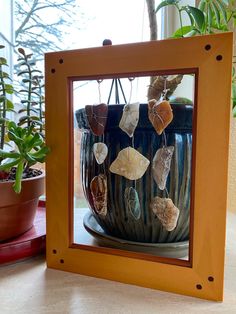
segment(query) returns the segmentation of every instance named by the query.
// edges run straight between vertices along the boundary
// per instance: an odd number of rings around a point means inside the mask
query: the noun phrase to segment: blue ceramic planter
[[[122,115],[123,105],[109,105],[108,118],[104,136],[104,141],[108,147],[108,155],[103,165],[97,164],[92,151],[93,144],[102,140],[102,138],[93,135],[89,128],[84,109],[81,109],[76,112],[76,117],[79,127],[83,133],[81,143],[81,160],[82,182],[86,198],[87,198],[90,208],[94,213],[92,197],[89,186],[92,179],[100,173],[106,173],[107,178],[108,194],[107,215],[103,217],[96,215],[97,221],[107,234],[117,237],[132,241],[152,243],[168,243],[188,240],[189,234],[190,195],[191,177],[192,132],[192,106],[188,105],[172,104],[174,119],[166,129],[167,145],[173,145],[175,148],[172,159],[170,172],[167,181],[167,188],[169,195],[173,202],[180,210],[180,214],[176,228],[170,232],[165,229],[150,208],[151,199],[156,196],[167,197],[166,193],[158,189],[157,185],[153,178],[151,168],[151,163],[156,152],[159,148],[163,146],[163,136],[158,136],[148,118],[147,104],[142,104],[140,107],[140,117],[139,122],[134,134],[134,147],[143,155],[150,160],[150,165],[142,178],[136,181],[136,189],[138,193],[141,209],[141,217],[137,221],[125,208],[124,193],[126,188],[134,186],[134,182],[127,179],[121,176],[114,174],[109,171],[110,164],[114,161],[117,156],[119,151],[131,145],[131,140],[128,135],[121,130],[118,125]]]

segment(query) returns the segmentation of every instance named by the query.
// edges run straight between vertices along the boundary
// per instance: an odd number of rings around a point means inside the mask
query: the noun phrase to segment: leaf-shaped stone
[[[105,175],[101,174],[98,174],[100,175],[94,177],[91,182],[90,184],[90,188],[92,196],[94,207],[95,212],[99,214],[99,215],[106,216],[107,212],[107,179]]]
[[[107,119],[108,111],[108,107],[106,104],[102,103],[103,104],[95,105],[89,105],[85,106],[85,111],[89,126],[94,135],[95,135],[99,136],[103,134],[105,129]]]
[[[93,152],[96,160],[98,164],[102,164],[106,158],[108,153],[108,149],[106,144],[101,142],[97,142],[99,143],[94,143],[93,148]]]
[[[123,131],[127,133],[128,136],[133,137],[134,132],[137,126],[139,118],[139,102],[135,102],[137,103],[127,104],[125,105],[123,109],[123,112],[122,117],[120,121],[119,126]]]
[[[179,209],[175,206],[170,198],[161,198],[157,196],[153,198],[151,203],[150,206],[153,212],[158,218],[167,231],[171,231],[175,229],[179,216]]]
[[[130,180],[136,180],[142,177],[145,172],[146,171],[149,164],[149,160],[132,147],[127,147],[119,152],[117,157],[113,162],[110,167],[110,171],[113,173],[123,176]]]
[[[165,147],[158,149],[154,157],[152,165],[152,170],[153,176],[160,190],[164,190],[166,186],[166,183],[167,179],[170,169],[172,156],[174,151],[174,146],[168,146],[170,147]]]
[[[158,135],[162,134],[163,131],[169,124],[172,121],[173,117],[172,109],[169,102],[165,100],[158,102],[154,99],[153,99],[148,102],[148,116],[153,126],[158,134]]]
[[[124,195],[126,211],[131,213],[133,217],[137,220],[139,219],[141,215],[141,211],[139,199],[137,191],[132,187],[128,187],[125,189],[125,193]]]

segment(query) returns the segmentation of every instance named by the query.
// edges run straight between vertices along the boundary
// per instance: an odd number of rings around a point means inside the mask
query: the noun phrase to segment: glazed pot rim
[[[28,181],[32,181],[46,177],[45,176],[45,171],[40,169],[32,168],[30,169],[33,169],[41,171],[41,174],[38,175],[33,177],[25,178],[22,179],[22,182]],[[7,180],[1,181],[0,179],[0,185],[3,184],[10,184],[16,181],[14,180]]]

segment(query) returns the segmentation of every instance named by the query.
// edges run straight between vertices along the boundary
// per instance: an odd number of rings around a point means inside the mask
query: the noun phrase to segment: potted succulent
[[[43,133],[44,127],[44,120],[43,105],[44,99],[42,93],[42,79],[41,72],[35,68],[35,63],[32,59],[32,55],[27,53],[21,48],[19,48],[18,71],[19,82],[21,87],[17,93],[14,89],[12,80],[6,70],[7,62],[6,58],[0,58],[0,125],[1,129],[0,140],[0,192],[1,196],[0,201],[0,242],[18,236],[31,228],[33,223],[38,203],[39,196],[44,193],[44,174],[42,171],[32,168],[38,162],[43,163],[49,150],[46,146]],[[14,105],[9,96],[15,93],[20,98],[21,108],[17,113]],[[15,116],[18,112],[19,117],[18,121],[9,117]],[[0,46],[2,50],[5,46]]]

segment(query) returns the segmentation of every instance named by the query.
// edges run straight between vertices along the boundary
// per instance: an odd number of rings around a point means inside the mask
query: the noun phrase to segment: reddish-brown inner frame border
[[[68,192],[69,196],[68,198],[69,202],[68,206],[69,214],[69,240],[68,247],[78,249],[93,251],[103,253],[116,255],[162,263],[175,265],[185,267],[192,267],[193,263],[193,238],[194,232],[193,228],[194,224],[194,196],[195,176],[196,146],[197,106],[198,84],[198,80],[199,68],[185,68],[183,69],[178,69],[162,71],[155,71],[127,73],[114,73],[105,75],[68,77],[69,104],[69,109],[68,122],[70,131],[69,138],[69,149],[68,153],[69,159],[69,163],[68,167],[69,171],[69,181]],[[74,193],[74,134],[73,127],[74,123],[73,108],[73,82],[77,81],[86,80],[111,79],[115,78],[136,77],[147,76],[174,75],[177,74],[194,74],[195,79],[194,94],[194,108],[193,113],[192,136],[192,150],[191,181],[190,204],[189,252],[189,260],[184,260],[173,258],[161,257],[143,253],[103,247],[100,247],[74,243],[74,234],[73,230],[74,218],[74,207],[73,203]]]

